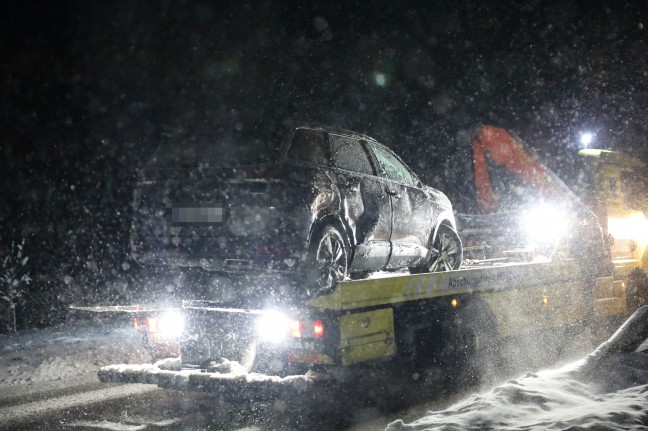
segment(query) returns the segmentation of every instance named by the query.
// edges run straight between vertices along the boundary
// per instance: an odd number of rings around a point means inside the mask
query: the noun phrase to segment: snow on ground
[[[636,317],[618,333],[588,357],[558,369],[527,374],[499,385],[487,392],[472,395],[442,411],[429,412],[419,419],[407,424],[399,419],[387,426],[387,431],[420,430],[478,430],[485,429],[508,430],[590,429],[605,430],[648,429],[648,343],[639,344],[648,337],[648,306],[640,317]],[[76,385],[97,384],[97,371],[101,366],[117,363],[150,363],[151,358],[141,347],[128,322],[104,324],[82,321],[74,324],[39,330],[26,331],[13,336],[0,335],[0,400],[50,389]],[[640,341],[633,345],[628,339]],[[642,325],[643,329],[637,332],[636,327]]]
[[[482,430],[486,429],[509,430],[544,430],[585,429],[610,430],[648,429],[648,379],[644,377],[640,385],[609,391],[606,386],[585,381],[578,377],[578,371],[584,360],[561,369],[528,374],[500,385],[485,394],[475,394],[443,411],[433,412],[409,424],[404,424],[401,419],[387,426],[387,431],[422,430]],[[648,355],[640,353],[643,367],[638,370],[645,375],[648,370]]]
[[[648,336],[648,307],[643,307],[608,341],[587,357],[558,369],[530,373],[502,384],[483,394],[475,394],[441,411],[430,412],[416,421],[406,424],[400,419],[387,426],[387,431],[402,431],[441,430],[448,431],[493,429],[498,430],[631,430],[648,429],[648,344],[645,340]]]
[[[54,390],[71,386],[98,383],[97,372],[101,366],[117,363],[129,363],[150,362],[150,356],[142,347],[129,321],[104,322],[81,320],[50,328],[27,330],[14,335],[0,335],[0,399],[8,397],[32,394],[47,390]]]

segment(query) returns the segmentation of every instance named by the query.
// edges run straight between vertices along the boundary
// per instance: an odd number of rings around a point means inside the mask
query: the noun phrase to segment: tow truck
[[[607,242],[614,271],[614,279],[623,284],[628,291],[629,308],[635,308],[645,304],[648,282],[644,269],[648,264],[648,220],[645,215],[648,208],[648,189],[646,164],[639,159],[614,151],[591,148],[580,149],[575,156],[562,155],[562,166],[553,170],[547,167],[554,158],[541,162],[535,151],[525,145],[519,137],[508,130],[491,126],[480,126],[474,134],[472,141],[475,182],[475,199],[483,228],[491,217],[490,228],[501,222],[503,216],[510,217],[507,206],[521,195],[545,198],[549,201],[579,199],[597,218]],[[464,239],[476,230],[475,216],[463,214],[460,218],[468,218],[467,228],[464,232]],[[491,241],[495,232],[491,231],[487,235]],[[562,175],[555,174],[555,170],[560,170]],[[521,194],[520,188],[526,188]]]
[[[648,188],[645,163],[633,157],[614,151],[587,148],[579,151],[578,168],[583,172],[581,186],[573,186],[578,192],[580,198],[584,200],[597,216],[610,245],[610,250],[614,268],[615,279],[620,280],[627,285],[628,292],[629,307],[634,308],[645,305],[648,291],[648,279],[644,271],[648,266],[648,220],[646,216],[648,201]]]
[[[377,274],[367,279],[341,281],[327,294],[305,298],[293,298],[289,295],[241,302],[241,307],[216,301],[188,300],[168,307],[130,306],[119,309],[134,316],[135,326],[156,357],[168,356],[150,364],[119,364],[103,367],[98,374],[102,382],[153,383],[165,388],[237,394],[266,394],[271,397],[290,392],[302,393],[322,385],[333,385],[367,366],[390,368],[413,364],[421,369],[436,368],[457,376],[479,376],[481,364],[496,360],[498,348],[513,339],[549,333],[558,336],[573,335],[584,329],[617,324],[633,312],[635,302],[628,299],[628,287],[610,253],[609,243],[595,213],[550,170],[541,164],[512,134],[489,126],[478,131],[473,142],[475,178],[481,214],[462,217],[462,234],[468,258],[461,269],[427,274],[393,273]],[[513,185],[527,187],[539,207],[519,212],[523,220],[511,219],[510,212],[501,212],[495,197],[492,170],[504,167],[517,178]],[[238,283],[254,284],[258,291],[272,281],[251,278]]]

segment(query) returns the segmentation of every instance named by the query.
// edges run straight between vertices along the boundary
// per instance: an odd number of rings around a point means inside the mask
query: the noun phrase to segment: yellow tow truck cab
[[[585,172],[591,188],[584,187],[580,188],[582,198],[587,201],[598,218],[603,230],[609,235],[611,254],[615,269],[615,277],[619,279],[627,278],[634,269],[643,269],[647,262],[646,247],[648,243],[648,220],[644,212],[648,207],[648,189],[645,176],[646,166],[642,161],[619,152],[597,149],[583,149],[578,152],[582,171]]]

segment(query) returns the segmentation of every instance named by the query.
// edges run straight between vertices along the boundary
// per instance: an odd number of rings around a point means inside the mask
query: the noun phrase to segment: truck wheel
[[[497,355],[497,333],[494,322],[487,313],[483,312],[483,308],[473,303],[459,310],[452,321],[452,325],[449,329],[449,335],[447,341],[448,351],[443,361],[449,377],[453,380],[463,384],[479,384],[489,372],[496,369]]]
[[[349,249],[345,240],[341,233],[335,228],[331,226],[325,226],[320,232],[315,234],[311,242],[306,262],[306,280],[309,288],[313,287],[316,290],[310,294],[322,294],[331,290],[337,282],[344,280],[348,276],[349,256]]]
[[[627,301],[627,308],[628,314],[634,313],[634,311],[648,302],[648,277],[640,268],[635,268],[629,275],[627,281],[627,291],[626,295]]]
[[[463,251],[461,241],[457,233],[449,226],[443,224],[440,225],[436,236],[432,244],[430,258],[426,264],[420,267],[410,268],[410,272],[416,274],[416,273],[439,272],[454,270],[460,268],[463,258]]]

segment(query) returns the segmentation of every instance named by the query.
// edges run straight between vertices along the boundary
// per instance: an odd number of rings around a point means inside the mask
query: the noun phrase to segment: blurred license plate
[[[203,205],[201,206],[181,206],[171,208],[171,222],[174,224],[190,224],[194,225],[222,223],[224,218],[224,211],[222,205]]]

